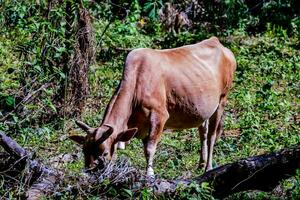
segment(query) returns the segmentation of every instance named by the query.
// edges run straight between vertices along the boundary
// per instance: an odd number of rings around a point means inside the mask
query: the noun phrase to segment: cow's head
[[[117,142],[125,142],[130,140],[134,136],[137,131],[137,128],[133,128],[117,133],[111,125],[105,124],[97,128],[91,128],[86,124],[76,120],[76,124],[88,134],[86,136],[74,135],[70,136],[69,138],[74,141],[82,145],[85,162],[85,167],[90,169],[95,167],[97,161],[99,162],[98,165],[99,168],[104,167],[104,161],[108,161],[112,159],[117,146]]]

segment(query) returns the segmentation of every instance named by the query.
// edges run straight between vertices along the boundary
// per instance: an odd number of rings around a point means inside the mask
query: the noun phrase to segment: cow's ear
[[[73,135],[69,136],[69,138],[70,139],[76,142],[81,145],[83,145],[85,141],[85,136],[76,135]]]
[[[119,134],[116,140],[118,142],[126,142],[130,140],[130,139],[134,137],[138,130],[138,128],[132,128],[128,129],[124,131]]]

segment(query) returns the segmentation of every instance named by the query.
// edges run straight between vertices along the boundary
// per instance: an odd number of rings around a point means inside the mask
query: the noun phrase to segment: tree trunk
[[[94,46],[94,40],[92,28],[91,21],[88,11],[84,8],[82,8],[81,1],[75,1],[76,3],[72,2],[68,0],[65,5],[66,17],[66,23],[67,21],[65,37],[66,41],[65,43],[68,50],[74,48],[74,52],[73,55],[70,55],[70,51],[66,52],[63,57],[63,72],[66,76],[66,81],[63,83],[62,92],[60,95],[63,102],[63,109],[61,109],[61,115],[68,117],[76,117],[81,115],[84,110],[86,101],[89,91],[88,78],[88,74],[89,66],[93,59],[95,51]],[[71,26],[75,19],[77,19],[77,24],[76,31],[73,30]],[[75,45],[71,44],[72,39],[75,39]],[[73,12],[72,7],[76,8],[76,12]]]

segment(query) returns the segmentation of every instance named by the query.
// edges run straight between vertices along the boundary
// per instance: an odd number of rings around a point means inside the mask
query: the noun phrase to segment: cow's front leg
[[[154,176],[153,163],[154,156],[156,149],[158,143],[160,139],[165,123],[169,116],[167,112],[161,113],[163,112],[152,112],[150,118],[150,122],[151,122],[149,135],[143,140],[144,147],[144,151],[147,163],[147,176]]]
[[[152,139],[145,139],[147,140],[143,140],[144,146],[144,151],[146,159],[147,165],[147,176],[154,176],[153,163],[153,159],[156,149],[156,145],[157,147],[158,140]]]

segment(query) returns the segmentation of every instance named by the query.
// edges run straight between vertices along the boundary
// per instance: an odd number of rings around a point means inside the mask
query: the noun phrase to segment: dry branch
[[[127,161],[122,161],[118,164],[109,163],[105,169],[80,176],[75,178],[79,183],[68,187],[75,191],[82,191],[99,195],[107,189],[107,185],[103,187],[102,182],[105,180],[110,180],[110,185],[117,187],[126,186],[137,192],[146,187],[151,187],[156,195],[168,195],[176,193],[176,189],[179,184],[184,187],[188,187],[192,183],[200,184],[204,182],[209,182],[213,189],[212,195],[218,198],[222,198],[237,192],[251,190],[256,190],[269,191],[276,187],[280,181],[295,175],[296,171],[300,166],[300,143],[292,147],[280,150],[278,152],[256,156],[234,162],[214,169],[192,180],[174,180],[146,179],[139,171],[134,168],[129,166]],[[25,159],[28,167],[28,173],[31,177],[29,180],[30,186],[27,192],[28,199],[39,199],[41,196],[53,193],[60,185],[61,181],[69,182],[70,180],[65,180],[62,172],[45,167],[35,160],[30,159],[30,154],[16,143],[16,142],[0,131],[0,144],[9,154],[17,159]],[[4,163],[0,163],[0,169],[4,169],[3,168]],[[25,167],[22,164],[20,167]]]

